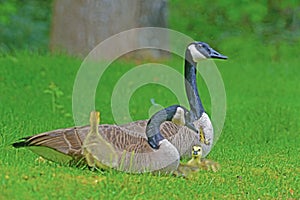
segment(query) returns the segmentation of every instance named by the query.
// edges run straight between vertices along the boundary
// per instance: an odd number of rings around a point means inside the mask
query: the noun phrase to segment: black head
[[[199,62],[199,61],[211,58],[218,59],[227,59],[228,57],[224,55],[221,54],[212,48],[207,44],[203,42],[194,42],[190,44],[189,44],[187,48],[187,51],[189,51],[191,57],[194,62]]]

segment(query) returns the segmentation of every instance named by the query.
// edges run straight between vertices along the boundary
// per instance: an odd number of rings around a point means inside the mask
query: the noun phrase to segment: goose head
[[[171,121],[175,124],[181,126],[185,126],[194,131],[197,133],[198,133],[198,129],[194,126],[193,122],[193,118],[191,114],[186,108],[179,106],[178,106],[175,113],[171,115]],[[175,108],[174,109],[175,111]]]
[[[202,42],[194,42],[190,44],[189,44],[186,51],[186,60],[187,58],[190,62],[192,61],[195,63],[199,62],[199,61],[212,58],[217,59],[227,59],[228,57],[224,55],[223,55],[212,48],[206,43]]]

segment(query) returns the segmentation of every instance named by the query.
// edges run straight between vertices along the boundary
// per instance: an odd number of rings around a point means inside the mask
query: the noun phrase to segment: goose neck
[[[185,78],[185,84],[186,92],[190,107],[192,113],[194,114],[195,120],[199,119],[202,115],[204,111],[204,109],[198,92],[196,80],[196,71],[197,73],[196,67],[196,63],[190,59],[186,56],[184,69],[185,68],[184,74]]]
[[[149,145],[154,149],[158,149],[160,143],[164,138],[161,134],[160,130],[160,126],[163,122],[167,121],[171,121],[175,113],[178,106],[179,105],[174,105],[159,111],[153,115],[149,121],[148,121],[146,129],[146,137],[147,135]]]

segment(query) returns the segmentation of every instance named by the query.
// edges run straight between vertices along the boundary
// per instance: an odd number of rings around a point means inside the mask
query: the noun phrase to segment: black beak
[[[222,59],[227,59],[228,57],[224,55],[221,54],[215,50],[211,48],[210,49],[210,54],[209,54],[211,58]]]
[[[159,147],[159,142],[165,138],[161,135],[160,131],[159,133],[158,133],[151,137],[148,137],[148,142],[150,146],[154,149],[158,149]]]
[[[194,131],[197,133],[198,133],[198,131],[195,126],[191,123],[186,123],[186,125],[185,126]]]

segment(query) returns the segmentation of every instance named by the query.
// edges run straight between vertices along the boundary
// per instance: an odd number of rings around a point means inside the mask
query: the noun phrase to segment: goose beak
[[[191,123],[186,123],[186,125],[185,126],[194,131],[197,133],[198,133],[198,131],[195,126]]]
[[[160,145],[160,141],[164,140],[164,137],[160,134],[162,133],[158,133],[153,136],[149,137],[148,138],[148,144],[154,149],[158,149]]]
[[[210,49],[210,53],[209,54],[211,58],[222,59],[227,59],[228,57],[224,55],[223,55],[215,50],[211,48]]]

